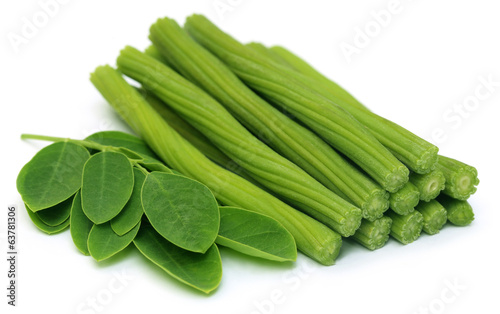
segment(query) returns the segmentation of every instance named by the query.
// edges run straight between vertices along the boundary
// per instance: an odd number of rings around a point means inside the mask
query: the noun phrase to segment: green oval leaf
[[[203,253],[211,247],[217,236],[219,225],[219,212],[217,203],[211,191],[204,185],[194,180],[182,176],[160,172],[152,172],[147,176],[142,189],[142,202],[145,213],[154,228],[165,238],[176,245],[190,251]]]
[[[143,214],[144,213],[141,200],[141,195],[142,187],[146,177],[146,175],[138,169],[134,167],[134,187],[130,198],[125,206],[117,216],[111,220],[111,226],[114,232],[119,235],[123,235],[131,230],[140,221]]]
[[[48,235],[58,233],[64,230],[68,227],[70,223],[70,219],[68,219],[64,222],[61,224],[57,226],[50,226],[44,223],[36,214],[36,213],[31,210],[27,204],[25,204],[28,214],[30,218],[37,228],[44,232],[45,233],[50,234]]]
[[[159,171],[171,173],[171,170],[160,161],[156,155],[143,140],[133,135],[117,131],[105,131],[101,132],[95,133],[86,138],[86,140],[90,140],[103,145],[112,146],[120,148],[122,153],[133,159],[144,159],[140,164],[150,171]]]
[[[88,218],[83,211],[81,204],[81,193],[82,192],[78,191],[73,200],[71,211],[70,220],[70,231],[72,239],[75,245],[79,251],[85,255],[90,255],[87,244],[88,240],[89,234],[94,224]]]
[[[182,173],[174,169],[169,170],[173,173],[171,174],[181,175],[179,176],[184,176]]]
[[[166,166],[161,162],[157,160],[147,157],[146,157],[139,163],[147,169],[152,172],[155,171],[170,173],[175,173],[174,171]]]
[[[116,147],[118,151],[116,152],[119,152],[125,155],[126,156],[130,159],[143,160],[141,159],[148,158],[152,158],[150,157],[144,157],[144,155],[142,155],[127,148],[121,147]]]
[[[131,196],[134,184],[133,168],[130,162],[126,156],[120,153],[110,152],[101,152],[92,156],[87,162],[84,167],[81,193],[83,210],[87,217],[96,224],[100,224],[110,220],[119,214]]]
[[[87,243],[90,255],[97,261],[99,262],[108,258],[125,249],[134,239],[141,225],[140,222],[131,230],[122,236],[117,235],[113,230],[110,223],[108,222],[98,225],[94,225],[90,231],[89,238]]]
[[[126,248],[135,238],[140,227],[140,222],[129,232],[122,236],[117,235],[112,229],[110,223],[108,222],[103,224],[93,226],[88,237],[88,247],[90,255],[97,261],[101,261],[114,255]]]
[[[143,140],[133,135],[126,133],[118,131],[103,131],[92,134],[85,139],[90,140],[97,143],[108,146],[123,147],[127,148],[137,153],[148,156],[154,159],[157,158],[156,154],[151,150]]]
[[[88,151],[82,146],[68,142],[57,142],[40,150],[21,170],[17,178],[17,188],[23,200],[29,207],[34,212],[51,207],[67,199],[71,196],[81,187],[82,173],[84,165],[90,155]]]
[[[204,254],[187,251],[178,247],[164,238],[159,234],[150,226],[144,225],[139,232],[134,240],[134,244],[143,255],[170,275],[180,281],[203,292],[208,293],[216,289],[221,280],[222,274],[222,266],[219,252],[217,247],[214,243]]]
[[[72,196],[66,200],[52,207],[45,209],[36,212],[41,221],[50,226],[57,226],[61,224],[67,220],[70,216],[72,204],[74,197]]]
[[[297,256],[297,250],[294,238],[279,222],[267,216],[253,212],[234,207],[220,207],[220,228],[216,243],[230,248],[245,254],[275,261],[295,261]]]

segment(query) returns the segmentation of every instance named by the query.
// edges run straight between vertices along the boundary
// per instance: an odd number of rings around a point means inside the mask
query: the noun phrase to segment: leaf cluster
[[[164,165],[141,139],[123,132],[107,131],[96,133],[83,140],[78,140],[31,136],[35,138],[56,141],[38,152],[20,171],[17,181],[17,188],[25,204],[30,218],[39,229],[48,234],[54,234],[69,228],[74,244],[82,254],[91,256],[97,261],[108,259],[133,243],[143,255],[178,280],[208,294],[219,285],[222,274],[222,265],[217,243],[246,254],[278,261],[296,260],[296,249],[294,239],[278,222],[266,216],[233,207],[221,207],[212,193],[204,184],[186,177]]]

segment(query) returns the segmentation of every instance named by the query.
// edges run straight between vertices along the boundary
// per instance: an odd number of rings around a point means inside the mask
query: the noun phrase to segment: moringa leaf
[[[75,196],[73,200],[71,211],[70,220],[70,232],[74,243],[78,250],[85,255],[90,255],[87,243],[89,234],[94,224],[84,213],[81,204],[81,193],[82,192],[78,191]]]
[[[216,244],[212,244],[204,254],[187,251],[174,245],[154,230],[151,226],[144,224],[134,240],[134,244],[143,255],[170,275],[180,281],[203,292],[208,293],[214,290],[219,285],[222,275],[222,267],[220,255]]]
[[[182,173],[174,169],[171,169],[172,174],[181,175],[179,176],[184,176]]]
[[[160,172],[152,172],[147,176],[142,189],[142,202],[145,213],[154,229],[169,241],[182,248],[190,251],[203,253],[211,247],[217,236],[219,225],[219,211],[217,202],[211,191],[204,185],[194,180],[182,176]]]
[[[121,147],[115,147],[119,150],[116,152],[119,152],[125,155],[126,156],[130,159],[142,160],[146,158],[152,158],[140,154],[140,153],[135,152],[127,148]]]
[[[27,211],[30,218],[37,228],[44,232],[45,233],[49,234],[49,235],[58,233],[64,230],[68,227],[70,223],[70,219],[68,219],[61,224],[57,226],[50,226],[46,224],[38,217],[36,213],[32,211],[26,203],[25,204]]]
[[[166,166],[161,162],[152,158],[147,157],[142,161],[139,163],[147,169],[152,172],[155,171],[170,173],[174,173],[174,170],[171,169]]]
[[[82,208],[87,217],[96,224],[100,224],[110,220],[119,214],[131,196],[134,184],[134,178],[132,165],[126,156],[120,153],[112,152],[101,152],[92,156],[85,165],[83,173],[81,196],[82,198]]]
[[[225,206],[220,208],[220,225],[219,234],[216,240],[217,244],[225,246],[245,254],[275,261],[295,261],[297,256],[297,250],[294,238],[279,222],[267,216],[246,210],[234,207]]]
[[[43,209],[51,207],[62,202],[74,194],[81,187],[82,173],[85,162],[89,159],[90,155],[85,147],[69,142],[57,142],[40,150],[21,170],[17,178],[17,188],[23,200],[29,207],[31,211],[36,212]]]
[[[140,164],[150,171],[161,171],[170,173],[172,171],[160,161],[156,155],[147,145],[143,140],[133,135],[127,133],[116,131],[104,131],[95,133],[86,138],[86,140],[90,140],[103,145],[114,146],[121,149],[121,152],[133,159],[144,159]]]
[[[41,221],[50,226],[57,226],[61,224],[67,220],[70,216],[71,209],[74,195],[66,200],[52,207],[38,211],[36,214],[40,219]]]
[[[146,177],[146,175],[138,169],[134,167],[134,187],[130,198],[125,206],[118,215],[111,220],[111,226],[114,232],[121,236],[130,231],[140,221],[143,214],[144,213],[141,200],[141,195],[142,187]]]
[[[117,235],[112,229],[110,223],[109,222],[102,224],[94,225],[91,230],[88,239],[88,247],[90,255],[97,261],[101,261],[114,255],[126,248],[134,239],[140,227],[140,222],[130,231],[122,236]]]
[[[157,157],[155,153],[151,150],[143,140],[133,135],[126,133],[118,131],[103,131],[92,134],[85,139],[90,140],[103,145],[119,147],[123,147],[128,149],[134,152],[156,159]]]

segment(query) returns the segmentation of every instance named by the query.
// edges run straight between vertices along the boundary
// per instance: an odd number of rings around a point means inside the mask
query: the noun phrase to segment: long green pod
[[[311,131],[290,119],[284,114],[258,96],[238,79],[235,74],[213,55],[194,41],[174,20],[164,18],[159,20],[150,28],[150,38],[169,65],[211,95],[230,111],[241,123],[283,156],[295,163],[328,188],[340,196],[362,209],[364,218],[372,220],[381,217],[383,213],[388,207],[388,194],[377,184],[347,161],[316,135]]]
[[[226,169],[239,175],[254,184],[262,187],[259,183],[248,174],[246,170],[241,167],[220,150],[205,136],[182,118],[173,110],[169,108],[166,104],[151,93],[148,92],[143,89],[137,89],[145,99],[161,116],[171,127],[192,144],[206,156],[213,161]],[[152,49],[147,50],[151,51]]]
[[[305,75],[315,79],[325,88],[342,100],[350,105],[359,109],[368,109],[350,93],[338,84],[326,77],[302,59],[283,47],[279,46],[273,46],[268,49],[274,54],[269,54],[269,56],[276,56],[274,60],[290,67]]]
[[[192,125],[204,134],[227,155],[233,160],[248,171],[251,176],[261,184],[281,197],[291,200],[300,209],[330,227],[344,236],[352,235],[359,226],[362,216],[361,210],[343,199],[317,181],[296,165],[274,151],[255,137],[230,114],[224,107],[198,87],[181,76],[173,70],[155,59],[131,47],[127,47],[120,52],[117,62],[120,71],[126,75],[138,81],[148,90],[152,92],[169,105]]]
[[[425,174],[432,170],[437,161],[438,148],[434,145],[428,142],[406,129],[393,122],[375,114],[365,107],[340,86],[326,78],[298,57],[293,57],[291,52],[284,53],[285,48],[272,50],[281,58],[273,58],[277,62],[286,58],[286,64],[290,65],[296,71],[288,71],[288,74],[295,77],[300,80],[309,87],[327,98],[347,111],[368,128],[373,135],[399,159],[413,171],[421,174]],[[266,54],[266,57],[272,57],[272,54]]]
[[[157,47],[152,44],[151,45],[147,47],[144,51],[144,53],[164,63],[168,62],[167,61],[162,55],[158,49],[157,48]]]
[[[440,155],[438,160],[437,167],[444,175],[446,179],[445,187],[442,193],[443,193],[453,198],[461,200],[467,200],[471,195],[475,193],[477,189],[476,187],[479,183],[478,174],[477,169],[464,163],[454,159]]]
[[[371,112],[352,107],[349,107],[337,100],[333,94],[329,99],[340,105],[345,109],[359,121],[366,126],[375,137],[401,161],[410,169],[417,173],[424,174],[430,172],[434,167],[438,158],[438,148],[425,140],[406,129],[395,123]],[[318,86],[313,83],[307,86]]]
[[[145,99],[162,117],[170,126],[213,161],[224,167],[231,163],[231,159],[212,144],[209,139],[179,116],[175,111],[166,106],[163,102],[151,93],[148,92],[143,89],[138,90]]]
[[[211,161],[170,127],[152,107],[114,69],[108,66],[103,66],[97,68],[91,76],[91,81],[113,107],[149,145],[161,159],[183,174],[199,181],[209,187],[216,197],[225,204],[240,207],[270,216],[280,222],[294,237],[297,244],[297,248],[305,254],[325,265],[332,265],[339,252],[341,245],[341,236],[316,220],[298,211],[237,175],[217,165]]]
[[[289,63],[286,59],[281,57],[281,55],[275,52],[269,48],[262,44],[257,42],[251,42],[244,45],[258,53],[264,55],[269,59],[272,60],[277,63],[295,69],[293,70],[297,70],[293,65]]]
[[[288,74],[296,72],[269,60],[263,57],[250,48],[246,47],[223,32],[203,16],[194,15],[188,18],[184,27],[194,39],[224,62],[237,76],[254,90],[279,106],[284,107],[332,145],[356,163],[387,190],[391,192],[395,192],[408,181],[409,170],[393,155],[362,125],[346,111]]]

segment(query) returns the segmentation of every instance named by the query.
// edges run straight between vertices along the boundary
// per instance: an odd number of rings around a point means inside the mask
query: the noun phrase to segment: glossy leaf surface
[[[27,204],[25,204],[28,214],[30,218],[37,228],[46,233],[50,235],[51,234],[55,234],[60,232],[64,230],[69,226],[70,222],[69,218],[64,222],[61,224],[57,226],[50,226],[46,224],[39,218],[37,214],[30,209]]]
[[[131,230],[140,221],[142,216],[144,212],[142,207],[141,196],[142,187],[145,179],[146,175],[138,169],[134,167],[134,187],[130,198],[125,206],[117,216],[111,220],[111,226],[114,232],[119,235],[123,235]]]
[[[215,198],[210,190],[204,185],[194,180],[182,176],[160,172],[152,172],[147,177],[142,188],[142,202],[145,213],[155,230],[168,240],[178,246],[190,251],[203,253],[211,247],[217,235],[219,227],[219,209]]]
[[[90,255],[87,244],[90,231],[94,225],[92,221],[87,217],[83,211],[81,204],[81,192],[79,191],[75,196],[73,200],[71,211],[70,222],[70,232],[74,243],[78,250],[85,255]]]
[[[295,241],[291,234],[277,221],[269,217],[253,212],[234,207],[220,207],[220,228],[216,243],[233,249],[244,254],[277,261],[295,261],[297,256],[297,251]]]
[[[87,217],[96,224],[101,224],[110,220],[118,215],[130,198],[134,184],[134,178],[132,165],[126,156],[120,153],[110,152],[101,152],[92,156],[85,165],[83,175],[81,195],[82,197],[82,208]]]
[[[134,240],[134,244],[143,255],[176,279],[188,285],[206,293],[213,291],[219,285],[222,275],[222,266],[219,252],[217,247],[214,243],[204,254],[187,251],[174,245],[159,234],[150,226],[144,225],[139,232]]]
[[[71,209],[74,197],[72,196],[66,200],[52,207],[41,210],[36,213],[41,220],[46,224],[50,226],[57,226],[61,224],[67,220],[70,216]]]
[[[71,196],[81,187],[82,173],[84,166],[90,155],[85,147],[69,142],[57,142],[42,149],[23,167],[18,176],[17,181],[17,188],[23,200],[30,208],[34,212],[57,205]]]
[[[102,224],[93,226],[90,232],[88,240],[88,247],[90,255],[97,261],[101,261],[114,255],[126,248],[134,239],[140,227],[140,222],[130,231],[123,236],[119,236],[113,231],[109,222]]]

